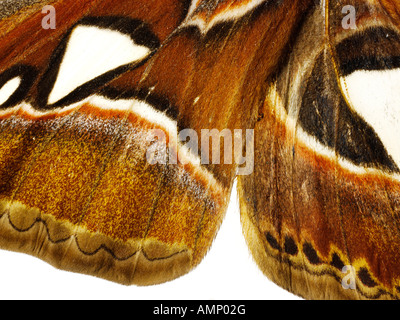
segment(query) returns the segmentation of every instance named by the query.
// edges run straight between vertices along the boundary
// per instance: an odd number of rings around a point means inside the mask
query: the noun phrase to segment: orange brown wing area
[[[121,283],[152,284],[170,280],[188,271],[198,264],[206,252],[219,227],[236,170],[236,164],[201,166],[194,163],[174,165],[149,165],[144,153],[154,142],[154,136],[146,130],[158,128],[159,123],[138,113],[124,110],[125,103],[136,99],[149,104],[171,120],[177,120],[177,128],[208,129],[252,128],[257,115],[257,107],[263,102],[266,86],[265,81],[276,68],[295,26],[301,18],[301,11],[290,10],[307,1],[283,1],[280,6],[265,6],[249,12],[239,21],[223,22],[205,36],[194,26],[186,26],[174,31],[185,16],[188,2],[126,1],[118,7],[108,1],[60,1],[55,3],[58,21],[64,21],[55,31],[40,29],[41,12],[28,17],[18,17],[16,27],[2,37],[0,55],[1,72],[19,64],[32,67],[37,71],[25,100],[2,109],[0,158],[1,244],[3,248],[26,252],[38,256],[60,268],[95,275]],[[80,100],[53,106],[45,105],[46,99],[38,99],[38,95],[55,84],[45,76],[54,76],[63,53],[67,33],[84,17],[120,16],[128,12],[130,18],[142,20],[152,35],[159,39],[160,48],[152,48],[152,56],[141,66],[136,65],[108,80],[96,81],[97,87]],[[107,96],[110,100],[100,103],[90,95]],[[279,29],[280,42],[273,41],[274,29]]]
[[[13,1],[8,0],[0,2],[0,20],[6,19],[7,17],[11,17],[16,14],[27,16],[40,10],[46,5],[50,5],[56,1],[54,0],[25,0]],[[7,27],[11,30],[14,26],[10,23]],[[2,33],[0,34],[5,34],[7,29],[1,29]],[[6,27],[4,23],[2,28]]]
[[[309,0],[297,0],[295,1],[282,1],[276,6],[271,3],[268,5],[260,4],[253,10],[249,11],[240,19],[223,21],[216,25],[205,34],[195,26],[187,26],[176,31],[173,37],[164,43],[162,47],[151,60],[149,72],[137,86],[141,89],[154,88],[154,94],[167,97],[172,109],[176,109],[178,127],[194,129],[200,137],[202,129],[232,130],[239,129],[253,129],[258,115],[258,109],[263,103],[266,93],[268,80],[278,67],[286,52],[290,39],[302,18],[302,14],[309,9]],[[222,182],[225,186],[231,186],[236,172],[236,166],[222,164],[204,166],[213,173],[217,180]],[[111,84],[117,88],[121,88],[121,79],[127,79],[128,73]],[[221,1],[218,5],[223,6],[226,1]],[[242,4],[249,3],[245,0]]]
[[[274,150],[275,155],[269,157],[257,151],[255,157],[260,160],[253,173],[259,177],[254,184],[241,177],[239,185],[241,198],[246,197],[250,200],[241,202],[242,221],[247,241],[260,267],[266,275],[286,289],[308,299],[317,299],[400,298],[399,288],[400,272],[398,265],[400,257],[398,247],[400,243],[398,201],[400,190],[400,182],[385,176],[378,172],[355,173],[339,167],[335,159],[313,153],[305,142],[296,140],[294,147],[291,137],[293,133],[278,119],[266,111],[264,120],[260,125],[264,130],[268,128],[274,131],[280,143],[260,133],[256,145],[261,145],[269,150]],[[357,290],[345,289],[342,285],[349,273],[342,271],[345,266],[354,267],[356,274],[355,281]],[[271,186],[260,192],[259,181]],[[294,162],[287,160],[292,158],[296,154]]]
[[[12,7],[0,22],[1,38],[0,73],[9,70],[20,70],[21,66],[30,72],[30,92],[23,98],[33,103],[34,107],[25,103],[2,110],[1,119],[1,226],[1,244],[3,248],[25,252],[38,256],[60,268],[91,274],[126,284],[130,283],[147,284],[167,281],[187,271],[197,263],[207,249],[200,246],[210,237],[206,229],[212,220],[217,226],[222,203],[218,196],[221,191],[208,193],[203,174],[189,165],[183,166],[151,166],[147,164],[144,151],[153,138],[145,132],[152,127],[139,117],[122,112],[107,111],[94,104],[82,103],[65,111],[37,112],[38,85],[46,72],[51,69],[57,70],[58,66],[51,63],[53,55],[59,51],[68,31],[85,17],[122,17],[134,19],[147,27],[159,41],[164,41],[185,17],[189,5],[184,1],[148,1],[144,2],[124,1],[117,5],[112,1],[65,1],[43,1]],[[42,9],[45,4],[53,4],[57,15],[57,26],[55,30],[42,28]],[[176,214],[162,214],[168,227],[160,226],[160,213],[165,211],[165,207],[159,206],[157,201],[167,201]],[[140,78],[144,68],[137,68],[135,78]],[[202,241],[197,241],[197,235],[203,235]],[[207,213],[216,212],[210,219]],[[184,208],[191,208],[183,213]]]
[[[306,18],[293,47],[293,52],[270,88],[255,130],[255,166],[254,176],[240,177],[238,185],[241,202],[242,221],[247,241],[258,264],[266,275],[286,289],[308,299],[400,299],[399,210],[400,184],[398,169],[387,154],[385,149],[364,119],[351,109],[339,80],[351,69],[374,68],[384,69],[385,66],[362,64],[368,56],[389,58],[398,55],[397,37],[392,37],[388,45],[376,47],[376,43],[384,42],[386,35],[399,32],[396,26],[376,1],[329,2],[329,11],[322,7],[317,8]],[[354,5],[359,17],[356,30],[346,30],[341,27],[343,5]],[[376,35],[377,42],[367,43]]]
[[[399,27],[400,27],[400,5],[397,1],[389,0],[380,0],[378,1],[385,10],[395,24]]]
[[[125,122],[116,114],[112,117],[94,104],[86,103],[70,114],[54,115],[41,118],[21,109],[13,117],[1,120],[0,174],[1,178],[1,238],[0,243],[1,247],[32,254],[60,268],[90,274],[125,284],[147,285],[168,281],[189,271],[201,260],[211,243],[225,210],[227,189],[221,189],[210,174],[203,169],[192,164],[180,165],[152,165],[147,162],[146,151],[155,140],[150,131],[158,127],[132,112]]]

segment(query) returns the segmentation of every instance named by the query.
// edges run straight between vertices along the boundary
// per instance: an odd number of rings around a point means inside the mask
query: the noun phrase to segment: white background
[[[236,192],[234,188],[230,205],[226,217],[210,251],[198,267],[188,274],[171,282],[161,285],[148,287],[124,286],[93,277],[58,270],[38,259],[28,255],[0,250],[0,299],[80,299],[99,299],[103,300],[122,299],[137,300],[141,299],[180,300],[190,300],[194,299],[207,300],[291,300],[299,298],[278,287],[262,274],[253,260],[250,254],[242,234]]]

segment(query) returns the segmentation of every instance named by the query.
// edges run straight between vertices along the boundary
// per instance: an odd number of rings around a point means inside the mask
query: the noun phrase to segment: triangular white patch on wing
[[[341,79],[342,87],[346,93],[351,106],[375,131],[384,145],[388,153],[400,168],[400,69],[393,69],[391,70],[367,71],[362,70],[354,72],[348,76]]]
[[[73,31],[70,36],[63,59],[61,63],[58,75],[53,88],[48,99],[48,104],[53,104],[65,97],[80,86],[93,79],[105,73],[121,66],[141,60],[150,54],[150,50],[148,47],[135,44],[130,36],[114,30],[108,29],[104,29],[93,26],[77,26]]]
[[[15,77],[4,84],[0,89],[0,105],[4,104],[9,98],[13,95],[20,85],[22,80],[21,79],[20,77]]]

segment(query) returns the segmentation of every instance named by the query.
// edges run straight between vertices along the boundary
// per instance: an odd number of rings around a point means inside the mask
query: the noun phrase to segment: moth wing
[[[391,299],[399,297],[399,249],[400,239],[398,213],[399,183],[399,168],[397,148],[397,128],[399,56],[400,50],[398,19],[393,8],[399,8],[394,1],[375,2],[343,1],[329,2],[326,6],[316,5],[305,18],[294,41],[291,53],[269,86],[267,97],[255,129],[255,169],[253,175],[240,177],[238,183],[244,232],[248,243],[259,266],[267,276],[286,289],[308,299]],[[351,26],[351,18],[356,25]]]
[[[202,135],[203,129],[216,132],[218,140],[221,134],[253,128],[258,109],[265,97],[265,81],[274,71],[287,45],[294,27],[301,18],[301,12],[291,10],[303,1],[285,2],[277,6],[262,1],[239,3],[232,1],[215,2],[213,7],[202,2],[174,1],[124,1],[117,6],[111,1],[69,1],[29,1],[2,11],[0,53],[0,103],[1,120],[0,159],[1,247],[34,255],[59,268],[93,275],[126,284],[148,285],[171,280],[189,271],[199,263],[210,247],[224,215],[237,168],[235,160],[220,163],[206,145],[212,137]],[[288,12],[285,25],[279,29],[281,41],[272,42],[273,31],[282,24],[280,17]],[[181,142],[181,131],[199,143],[199,149]],[[43,13],[43,5],[53,5],[56,19],[52,22],[51,10]],[[219,149],[221,155],[231,151],[232,146],[225,145]]]
[[[189,4],[184,1],[125,1],[117,5],[111,1],[28,1],[2,10],[0,73],[1,144],[0,149],[1,203],[0,244],[2,248],[33,254],[59,268],[93,275],[121,283],[145,285],[169,281],[189,271],[199,262],[213,239],[226,206],[226,191],[210,173],[196,162],[197,155],[191,156],[183,146],[178,148],[176,118],[179,113],[179,106],[174,106],[151,88],[139,85],[152,62],[151,58],[188,14]],[[42,21],[49,12],[42,12],[44,4],[53,6],[57,25],[55,29],[43,27]],[[173,158],[178,152],[180,162],[176,165],[163,162],[164,156]],[[163,148],[171,141],[170,148]]]

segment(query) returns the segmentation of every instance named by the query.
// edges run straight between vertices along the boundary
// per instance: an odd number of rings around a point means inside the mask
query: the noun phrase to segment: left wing
[[[178,141],[177,135],[182,129],[191,128],[200,138],[202,129],[251,129],[257,117],[257,108],[262,104],[267,86],[265,81],[274,70],[301,15],[302,1],[284,1],[276,4],[265,1],[120,1],[96,0],[82,1],[60,0],[56,1],[14,2],[10,10],[2,10],[0,26],[0,95],[3,99],[0,108],[0,244],[2,248],[24,252],[37,256],[59,268],[90,274],[126,284],[152,284],[171,280],[189,271],[199,263],[212,243],[226,209],[229,194],[236,172],[236,164],[201,164],[200,156]],[[56,29],[43,29],[43,5],[53,5],[56,15]],[[178,159],[177,163],[163,162],[163,149],[167,142],[170,147],[164,155],[169,159]],[[154,151],[155,163],[147,159],[149,149]]]

